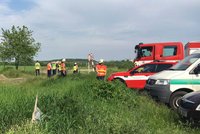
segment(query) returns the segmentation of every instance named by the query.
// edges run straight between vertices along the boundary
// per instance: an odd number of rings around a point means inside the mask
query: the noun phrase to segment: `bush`
[[[127,89],[125,85],[120,82],[117,81],[113,83],[111,82],[99,81],[95,81],[97,82],[91,83],[90,87],[91,85],[91,91],[92,89],[94,93],[94,97],[97,98],[109,100],[112,99],[119,99],[124,101],[124,102],[130,97],[130,93],[129,89]]]

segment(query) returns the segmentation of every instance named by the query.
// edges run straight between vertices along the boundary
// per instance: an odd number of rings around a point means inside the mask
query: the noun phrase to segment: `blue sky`
[[[200,11],[200,0],[164,0],[160,1],[156,0],[78,0],[0,0],[0,27],[6,29],[10,29],[12,25],[19,26],[25,25],[34,32],[33,35],[36,40],[42,44],[41,50],[35,58],[39,60],[46,60],[58,58],[86,58],[88,53],[93,53],[96,60],[102,58],[106,60],[113,60],[134,59],[134,46],[140,42],[146,43],[172,41],[180,41],[185,44],[189,41],[200,41],[200,19],[199,15]]]
[[[9,0],[11,1],[7,1],[8,7],[17,12],[19,11],[26,10],[30,10],[28,9],[33,8],[34,4],[32,1],[28,0]]]

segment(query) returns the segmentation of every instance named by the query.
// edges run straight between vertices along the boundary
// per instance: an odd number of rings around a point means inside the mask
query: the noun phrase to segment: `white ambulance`
[[[182,96],[190,92],[196,91],[200,91],[200,54],[196,53],[189,56],[184,59],[178,63],[168,70],[163,71],[154,75],[150,76],[145,86],[145,90],[147,90],[153,98],[155,98],[163,102],[168,104],[175,110],[178,108],[180,99]]]

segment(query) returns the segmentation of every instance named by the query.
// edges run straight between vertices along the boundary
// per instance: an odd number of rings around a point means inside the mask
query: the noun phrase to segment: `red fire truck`
[[[190,55],[190,54],[198,52],[199,49],[200,51],[200,42],[189,42],[184,46],[182,42],[164,42],[160,43],[147,43],[149,44],[139,43],[139,44],[135,46],[136,57],[134,61],[134,62],[136,66],[140,65],[154,61],[159,61],[172,62],[176,62],[183,59],[186,56]]]

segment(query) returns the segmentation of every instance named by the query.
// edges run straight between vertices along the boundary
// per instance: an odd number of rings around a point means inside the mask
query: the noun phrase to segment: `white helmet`
[[[100,59],[99,63],[103,63],[105,61],[102,59]]]
[[[63,59],[62,58],[62,62],[65,62],[67,60]]]

